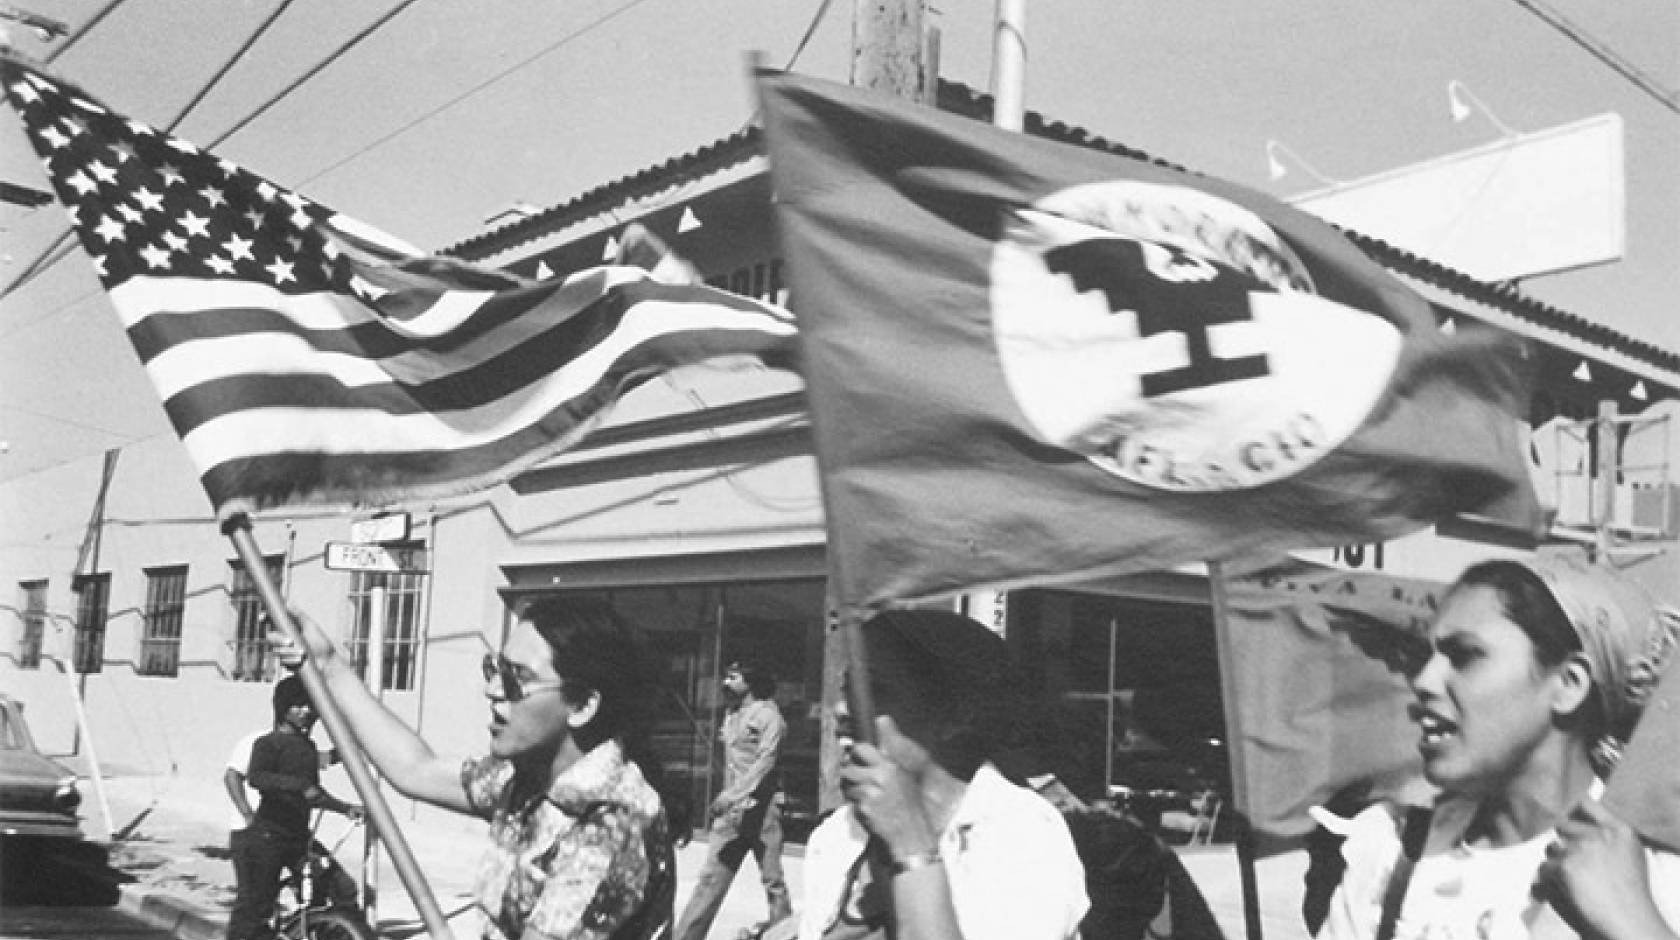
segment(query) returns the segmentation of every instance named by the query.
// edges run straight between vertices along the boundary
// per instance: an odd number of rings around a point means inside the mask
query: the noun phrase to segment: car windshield
[[[0,708],[0,749],[13,750],[23,748],[22,737],[17,728],[9,710]]]

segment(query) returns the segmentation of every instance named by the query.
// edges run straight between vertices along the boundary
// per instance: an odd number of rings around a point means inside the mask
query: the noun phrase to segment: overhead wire
[[[337,48],[241,120],[206,145],[205,149],[216,147],[237,133],[352,49],[409,7],[418,0],[403,0]]]
[[[124,439],[130,443],[143,439],[112,428],[90,424],[5,402],[0,404],[0,411],[9,411],[79,428]]]
[[[97,12],[85,23],[73,32],[44,58],[44,62],[50,65],[60,56],[69,50],[126,0],[111,0],[106,6]]]
[[[321,71],[417,1],[403,0],[326,56],[279,92],[272,96],[255,110],[205,145],[206,149],[219,146]],[[260,36],[264,34],[293,0],[284,0],[279,9],[263,22],[165,129],[172,132],[186,116],[246,53]],[[15,279],[0,292],[0,300],[9,295],[66,255],[74,247],[64,244],[71,234],[66,230]],[[103,15],[123,0],[114,0],[99,16]]]
[[[299,184],[313,181],[339,168],[474,95],[565,45],[619,17],[648,0],[629,0],[616,8],[568,34],[457,95],[441,103],[305,178]]]
[[[286,11],[292,4],[293,0],[283,0],[260,25],[259,25],[189,101],[178,111],[176,115],[165,127],[166,132],[173,132],[179,125],[204,99],[208,94],[247,53]]]
[[[1571,40],[1671,111],[1680,114],[1680,94],[1664,87],[1632,63],[1617,53],[1607,44],[1593,37],[1561,14],[1538,0],[1513,0],[1520,6],[1526,9]]]
[[[821,0],[819,7],[801,39],[785,65],[782,71],[791,71],[813,37],[819,26],[825,19],[832,4],[832,0]]]
[[[165,127],[166,132],[172,132],[204,99],[285,11],[295,0],[283,0],[269,16],[200,88]],[[73,233],[65,228],[49,246],[25,267],[18,277],[0,293],[1,299],[25,284],[41,271],[55,264],[75,248],[68,243]],[[101,19],[123,0],[115,0],[97,15]],[[74,39],[86,34],[87,28],[83,28]],[[55,54],[63,52],[61,47]]]
[[[800,40],[781,71],[791,71],[803,53],[819,27],[825,20],[832,4],[832,0],[821,0],[817,9]],[[756,124],[760,116],[760,110],[756,107],[742,125],[742,131],[750,128]]]

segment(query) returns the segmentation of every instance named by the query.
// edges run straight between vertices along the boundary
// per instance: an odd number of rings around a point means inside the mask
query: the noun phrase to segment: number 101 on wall
[[[1365,568],[1381,571],[1384,567],[1384,543],[1336,546],[1332,551],[1332,563],[1354,569]]]

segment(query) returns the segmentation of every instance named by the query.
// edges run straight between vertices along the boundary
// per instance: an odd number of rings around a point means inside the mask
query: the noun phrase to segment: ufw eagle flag
[[[605,266],[538,283],[451,259],[405,253],[372,230],[183,141],[113,112],[88,95],[24,63],[0,56],[0,80],[118,314],[219,514],[289,504],[377,504],[450,495],[492,485],[576,441],[626,391],[670,368],[721,356],[753,355],[773,361],[791,348],[792,317],[778,307],[692,283],[668,283],[637,267]]]
[[[1528,383],[1518,347],[1488,331],[1440,332],[1432,309],[1328,224],[1235,185],[1107,152],[1038,140],[861,90],[768,71],[758,74],[778,216],[799,330],[839,603],[860,608],[971,589],[1080,579],[1272,550],[1386,539],[1499,499],[1533,506],[1518,430]]]

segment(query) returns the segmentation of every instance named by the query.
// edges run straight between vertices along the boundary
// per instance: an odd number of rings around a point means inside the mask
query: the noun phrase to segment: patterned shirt
[[[596,746],[556,779],[546,793],[521,794],[511,762],[487,756],[464,762],[461,781],[475,811],[490,819],[491,845],[481,865],[475,889],[477,904],[486,915],[485,940],[517,940],[534,935],[559,940],[630,940],[658,935],[670,921],[675,887],[674,857],[661,800],[635,763],[627,761],[616,741]]]

